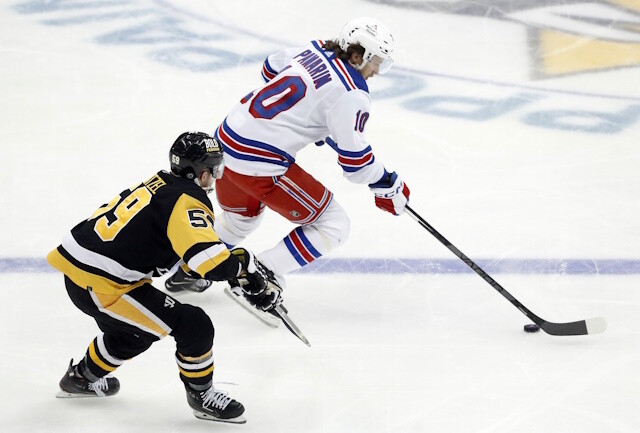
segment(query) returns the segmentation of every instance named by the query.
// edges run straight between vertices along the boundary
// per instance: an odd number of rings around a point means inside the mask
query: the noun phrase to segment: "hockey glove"
[[[269,311],[282,303],[282,299],[281,294],[282,290],[276,281],[273,272],[267,268],[250,252],[242,248],[237,248],[230,251],[239,259],[242,269],[238,278],[230,281],[231,290],[238,295],[240,290],[247,301],[256,308],[265,311]]]
[[[230,290],[236,297],[243,297],[254,307],[263,311],[268,312],[282,303],[282,295],[281,297],[282,290],[277,284],[269,283],[268,288],[263,292],[257,295],[253,295],[244,291],[243,286],[247,284],[246,280],[241,278],[240,280],[236,279],[229,280]]]
[[[407,186],[395,172],[388,173],[380,180],[373,184],[368,184],[375,197],[375,203],[377,207],[394,215],[400,215],[409,201],[410,190]]]
[[[282,303],[282,293],[281,288],[273,284],[269,284],[269,287],[262,293],[258,295],[244,294],[246,300],[252,305],[257,308],[267,312],[271,310]]]
[[[251,252],[243,248],[236,248],[230,251],[237,257],[241,265],[241,269],[237,276],[240,281],[240,283],[242,290],[245,294],[256,295],[262,294],[267,289],[268,279],[268,274],[266,269],[255,257]]]

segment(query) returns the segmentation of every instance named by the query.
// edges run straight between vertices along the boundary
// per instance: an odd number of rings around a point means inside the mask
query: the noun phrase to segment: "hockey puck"
[[[534,324],[526,324],[528,325],[524,325],[524,331],[528,333],[534,333],[539,331],[540,329],[540,327],[538,325]]]

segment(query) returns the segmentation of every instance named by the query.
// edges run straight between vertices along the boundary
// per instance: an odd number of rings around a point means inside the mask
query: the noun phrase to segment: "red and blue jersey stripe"
[[[368,146],[362,150],[358,151],[348,151],[341,149],[335,141],[330,137],[326,137],[325,142],[338,153],[338,162],[339,164],[345,172],[352,173],[357,171],[368,165],[372,164],[375,160],[375,156],[373,154],[371,146]]]
[[[268,82],[275,77],[278,73],[275,69],[273,69],[269,63],[268,58],[264,60],[262,71],[262,76],[266,83],[267,82]]]
[[[366,166],[373,163],[375,159],[370,146],[367,146],[365,149],[359,152],[351,152],[340,150],[338,158],[338,162],[339,164],[345,172],[353,172],[357,171]]]
[[[324,57],[328,64],[334,71],[345,87],[349,91],[357,89],[361,89],[368,93],[368,87],[364,78],[360,73],[347,63],[335,57],[335,54],[325,51],[319,41],[311,41],[313,47]]]
[[[222,144],[224,152],[231,157],[242,160],[268,163],[285,167],[289,167],[295,161],[294,157],[286,152],[271,145],[256,140],[252,140],[241,136],[233,131],[228,125],[225,119],[216,131],[215,136]]]

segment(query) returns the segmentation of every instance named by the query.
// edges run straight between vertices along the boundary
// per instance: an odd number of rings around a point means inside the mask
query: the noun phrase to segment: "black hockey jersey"
[[[75,226],[64,238],[61,245],[47,255],[48,262],[66,275],[77,285],[102,294],[122,294],[150,281],[151,277],[160,275],[170,269],[182,259],[190,269],[202,276],[229,258],[230,252],[219,239],[213,228],[214,216],[212,205],[204,190],[191,181],[161,170],[148,180],[122,192],[108,203],[98,208],[92,216]]]

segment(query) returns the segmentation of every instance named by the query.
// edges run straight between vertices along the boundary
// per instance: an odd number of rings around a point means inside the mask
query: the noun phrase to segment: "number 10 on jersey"
[[[354,131],[358,131],[361,133],[365,132],[364,131],[365,125],[369,117],[369,113],[367,112],[362,112],[360,109],[356,114],[356,118],[355,122]]]

